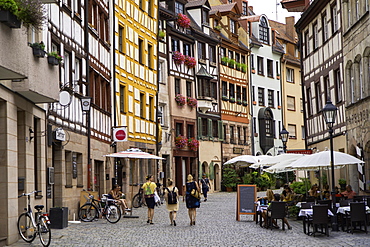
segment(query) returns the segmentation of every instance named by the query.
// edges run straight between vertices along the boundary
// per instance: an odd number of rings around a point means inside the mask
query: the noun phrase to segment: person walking
[[[176,220],[177,212],[179,208],[178,191],[178,189],[174,184],[172,179],[168,178],[167,183],[167,187],[164,191],[164,198],[166,198],[166,204],[169,215],[171,226],[173,225],[176,226]]]
[[[186,189],[185,194],[186,202],[186,206],[188,209],[188,213],[190,220],[190,225],[195,225],[196,217],[196,208],[200,208],[200,198],[199,193],[200,195],[200,190],[199,186],[197,182],[193,180],[193,177],[190,173],[187,177]],[[192,194],[197,194],[197,196],[193,196]]]
[[[153,222],[154,210],[155,205],[154,192],[156,189],[156,185],[153,181],[153,177],[152,175],[148,175],[146,178],[146,182],[142,187],[142,188],[144,192],[144,196],[148,210],[148,218],[147,223],[154,224]]]
[[[200,181],[202,186],[202,190],[204,198],[204,202],[208,201],[207,200],[207,194],[210,189],[211,185],[210,187],[210,182],[205,173],[204,175],[203,173],[202,178]]]

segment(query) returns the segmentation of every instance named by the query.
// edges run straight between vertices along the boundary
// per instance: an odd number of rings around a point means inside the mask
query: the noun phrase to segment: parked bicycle
[[[117,223],[121,218],[121,211],[119,207],[116,203],[116,200],[108,198],[108,194],[103,194],[102,199],[100,200],[95,199],[93,195],[88,192],[89,195],[87,199],[87,202],[79,208],[79,210],[78,214],[80,219],[85,222],[90,222],[97,218],[101,215],[101,216],[106,218],[108,222],[113,223]]]
[[[35,193],[42,192],[40,191],[33,191],[29,193],[23,193],[17,197],[19,198],[25,196],[27,196],[28,205],[25,209],[26,212],[23,213],[19,216],[17,224],[19,233],[22,239],[27,242],[30,243],[35,239],[37,234],[38,234],[41,242],[43,246],[49,246],[51,241],[51,232],[49,226],[50,222],[48,217],[48,213],[42,212],[44,205],[37,205],[34,207],[37,211],[34,217],[30,203],[30,196]]]
[[[137,194],[133,197],[132,204],[132,205],[134,208],[138,208],[144,205],[145,207],[146,205],[144,197],[143,190],[142,188],[143,184],[140,184],[139,190]],[[139,184],[135,184],[136,187]]]
[[[160,198],[160,201],[155,204],[158,206],[159,206],[164,203],[164,189],[163,184],[162,184],[158,182],[157,184],[156,182],[157,188],[156,186],[157,193]]]

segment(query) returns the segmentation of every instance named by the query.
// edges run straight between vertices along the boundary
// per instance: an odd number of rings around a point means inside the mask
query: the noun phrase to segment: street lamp
[[[91,149],[90,151],[91,143],[91,126],[90,119],[91,113],[90,115],[91,101],[92,97],[83,97],[80,99],[81,103],[81,108],[83,112],[87,114],[86,118],[87,132],[87,158],[88,164],[87,162],[88,169],[87,178],[88,182],[87,184],[88,190],[91,190],[91,157]]]
[[[329,99],[328,99],[326,104],[322,111],[324,119],[329,129],[330,142],[330,146],[331,166],[332,186],[332,198],[333,208],[336,202],[335,199],[335,186],[334,165],[334,161],[333,140],[333,126],[335,122],[336,117],[338,108],[332,104],[331,100]],[[332,228],[334,230],[338,230],[337,222],[336,221],[336,217],[333,217],[333,221]]]
[[[285,154],[286,152],[286,148],[287,148],[286,144],[288,140],[289,136],[289,132],[286,130],[284,126],[283,127],[283,128],[280,133],[280,135],[282,140],[283,146],[283,150]]]

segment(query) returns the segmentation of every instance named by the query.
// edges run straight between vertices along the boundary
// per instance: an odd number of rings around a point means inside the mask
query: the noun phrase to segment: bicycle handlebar
[[[43,192],[39,190],[40,191],[35,190],[34,191],[27,193],[23,193],[17,197],[19,198],[24,196],[28,196],[31,195],[35,193],[39,193]]]

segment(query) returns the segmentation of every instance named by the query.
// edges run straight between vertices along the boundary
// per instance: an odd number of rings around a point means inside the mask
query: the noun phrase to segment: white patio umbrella
[[[270,156],[264,155],[257,156],[249,155],[240,155],[229,160],[222,165],[227,165],[231,164],[238,165],[241,167],[246,167],[250,165],[258,162]]]
[[[330,151],[323,151],[313,154],[304,156],[291,163],[288,167],[292,168],[293,169],[302,169],[306,170],[311,169],[317,169],[320,167],[329,167],[330,169],[331,164]],[[364,163],[363,161],[351,155],[345,153],[334,151],[333,150],[334,158],[334,167],[336,168],[340,168],[344,166],[345,165],[353,164]]]
[[[303,154],[289,153],[286,153],[275,156],[269,156],[261,161],[250,166],[251,168],[255,168],[256,169],[262,167],[270,166],[274,166],[283,162],[285,166],[288,165],[299,158],[300,158],[304,155]],[[285,163],[286,161],[290,161],[290,163]]]
[[[104,155],[106,157],[124,158],[129,159],[134,159],[135,161],[138,159],[154,159],[156,160],[165,159],[160,157],[143,151],[137,148],[133,148],[125,151],[122,151],[115,153]],[[139,216],[132,216],[133,193],[133,186],[131,186],[131,206],[130,217],[134,217],[136,218]],[[132,179],[133,174],[131,172],[131,181]],[[128,217],[126,216],[125,216],[123,217]]]

